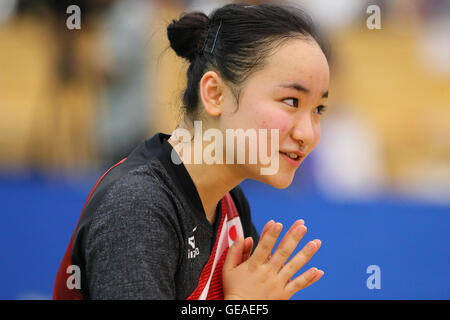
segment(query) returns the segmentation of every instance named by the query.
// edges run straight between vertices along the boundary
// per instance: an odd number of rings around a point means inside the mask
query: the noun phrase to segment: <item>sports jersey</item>
[[[53,299],[223,299],[221,271],[228,249],[239,234],[252,237],[256,246],[260,238],[251,220],[250,210],[246,197],[238,185],[220,200],[216,209],[216,218],[213,224],[208,221],[195,185],[184,165],[179,161],[173,162],[171,156],[173,148],[167,140],[171,135],[159,133],[136,147],[130,155],[106,171],[90,192],[59,268],[54,287]]]

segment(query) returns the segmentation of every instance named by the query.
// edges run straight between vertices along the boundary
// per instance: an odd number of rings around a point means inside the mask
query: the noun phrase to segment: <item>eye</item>
[[[282,101],[291,101],[288,103],[287,104],[293,107],[298,107],[298,99],[296,98],[290,97],[292,98],[287,98]]]
[[[320,115],[321,115],[326,111],[327,107],[323,105],[318,106],[315,110],[317,110],[317,112],[316,113]]]

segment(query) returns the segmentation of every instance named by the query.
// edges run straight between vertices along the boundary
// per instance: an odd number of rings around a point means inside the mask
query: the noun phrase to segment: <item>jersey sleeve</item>
[[[165,299],[176,299],[175,275],[179,261],[180,245],[175,216],[175,206],[167,193],[159,187],[140,183],[122,185],[107,194],[88,228],[83,244],[84,258],[86,262],[86,277],[89,295],[89,299],[148,299],[152,300]]]

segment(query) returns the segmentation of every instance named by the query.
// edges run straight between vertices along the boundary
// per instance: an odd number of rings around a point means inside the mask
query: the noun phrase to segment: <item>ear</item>
[[[205,111],[211,116],[216,117],[222,114],[223,107],[224,87],[224,83],[221,78],[216,72],[212,71],[207,71],[203,76],[200,81],[200,95]]]

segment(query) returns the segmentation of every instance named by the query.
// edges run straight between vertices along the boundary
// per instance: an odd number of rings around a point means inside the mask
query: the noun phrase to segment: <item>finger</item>
[[[292,277],[296,272],[306,264],[317,251],[321,245],[321,241],[316,238],[315,240],[308,242],[303,249],[299,252],[287,263],[280,269],[279,276],[282,277],[286,281]]]
[[[237,266],[242,262],[242,260],[244,249],[244,243],[243,238],[242,236],[238,234],[236,240],[233,244],[228,250],[228,251],[223,267],[223,271],[227,271],[231,270]]]
[[[267,232],[272,226],[272,225],[276,223],[275,222],[274,220],[271,220],[267,222],[262,231],[259,238],[259,241],[261,241],[261,240]]]
[[[305,288],[320,279],[324,273],[322,270],[318,270],[317,268],[311,268],[301,275],[291,281],[286,285],[285,289],[288,293],[291,296],[300,290]]]
[[[303,288],[304,289],[311,285],[312,284],[317,281],[324,275],[324,271],[322,270],[317,270],[314,277],[310,280],[306,284]],[[288,283],[292,282],[294,280],[289,280]]]
[[[274,226],[275,222],[274,220],[269,220],[271,221],[267,222],[262,231],[260,237],[260,242],[261,240],[267,232],[272,226],[273,224]],[[270,256],[267,258],[268,259]],[[242,260],[245,261],[247,260]],[[248,257],[247,258],[248,260]]]
[[[264,237],[263,236],[260,240],[258,244],[253,253],[248,260],[248,262],[254,265],[260,265],[264,263],[269,255],[270,255],[274,245],[275,244],[280,233],[282,229],[282,223],[276,223],[269,227]]]
[[[271,221],[267,222],[263,229],[261,233],[260,238],[262,238],[267,231],[275,222],[274,220],[269,220]]]
[[[253,238],[251,237],[249,237],[244,240],[244,247],[243,251],[242,262],[243,262],[247,261],[250,256],[253,246]]]
[[[297,246],[299,242],[305,234],[307,230],[303,220],[297,220],[291,227],[281,241],[276,250],[269,261],[269,264],[278,272],[291,255]]]
[[[319,280],[324,274],[324,271],[320,270],[317,271],[319,272],[317,272],[315,277],[306,284],[303,288],[303,289],[308,287]]]

